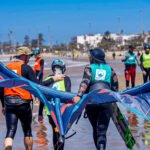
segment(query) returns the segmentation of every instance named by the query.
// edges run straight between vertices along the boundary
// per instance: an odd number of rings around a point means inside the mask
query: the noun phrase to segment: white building
[[[101,43],[103,36],[102,36],[99,34],[86,34],[88,35],[83,35],[77,36],[73,38],[72,37],[72,42],[75,43],[76,43],[78,48],[81,48],[81,44],[83,48],[84,49],[93,48],[98,46],[98,43]],[[133,40],[139,37],[140,35],[138,34],[124,35],[112,33],[111,35],[110,33],[110,38],[114,40],[117,44],[119,46],[127,44],[126,41],[131,40]]]
[[[119,45],[125,45],[126,43],[126,41],[131,40],[133,40],[139,37],[141,35],[137,34],[125,35],[115,34],[111,34],[110,37]]]
[[[80,45],[80,44],[84,46],[85,47],[97,47],[98,43],[100,43],[103,37],[99,34],[94,34],[96,35],[92,34],[87,34],[89,35],[83,35],[77,36],[73,38],[72,37],[72,42],[78,43],[77,44],[78,48]]]
[[[144,37],[144,43],[146,44],[150,44],[150,34],[145,34]]]

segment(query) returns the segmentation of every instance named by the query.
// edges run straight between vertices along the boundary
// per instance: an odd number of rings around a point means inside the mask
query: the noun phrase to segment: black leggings
[[[60,136],[59,132],[56,132],[55,129],[56,127],[54,122],[51,116],[48,116],[49,120],[50,125],[51,124],[53,132],[53,144],[54,150],[63,150],[64,148],[64,143],[60,142]]]
[[[146,75],[143,75],[143,79],[144,83],[147,83],[145,82],[150,81],[150,68],[144,68],[144,70],[146,73]]]
[[[6,139],[7,137],[14,138],[17,128],[18,120],[19,119],[21,123],[23,129],[24,135],[24,137],[32,137],[31,122],[32,124],[32,113],[31,108],[29,103],[25,104],[24,104],[16,106],[17,105],[13,106],[7,106],[6,104],[6,120],[7,130]]]
[[[93,137],[95,145],[98,150],[102,148],[99,147],[104,147],[101,149],[105,149],[106,147],[107,137],[106,139],[106,134],[109,123],[112,113],[112,108],[111,104],[103,104],[99,105],[93,104],[88,104],[86,107],[86,112],[89,120],[93,128]]]

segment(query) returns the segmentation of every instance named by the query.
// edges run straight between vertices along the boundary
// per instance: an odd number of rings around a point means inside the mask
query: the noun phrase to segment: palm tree
[[[108,39],[109,41],[111,33],[110,31],[106,31],[103,36],[103,38]]]
[[[43,35],[44,34],[40,33],[38,35],[38,43],[37,47],[41,47],[42,46],[44,41]]]
[[[25,35],[24,40],[24,45],[26,46],[30,46],[30,37],[27,35]]]

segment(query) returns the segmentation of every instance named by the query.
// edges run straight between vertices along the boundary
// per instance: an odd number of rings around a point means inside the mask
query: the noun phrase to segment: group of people
[[[130,85],[129,87],[130,80],[131,78],[131,87],[134,87],[135,85],[136,69],[137,64],[139,66],[140,66],[143,76],[143,82],[145,83],[150,80],[150,45],[144,45],[144,51],[140,57],[140,63],[139,61],[136,54],[134,52],[134,46],[130,45],[129,44],[129,48],[128,52],[125,53],[125,58],[121,60],[124,62],[125,66],[125,73],[126,89],[129,89]]]
[[[7,64],[7,67],[15,72],[19,75],[27,79],[39,84],[58,90],[71,92],[71,82],[69,77],[65,75],[66,68],[65,64],[61,59],[57,59],[52,62],[51,67],[53,73],[43,80],[44,68],[44,61],[40,55],[40,51],[36,49],[32,51],[27,47],[19,47],[16,51],[15,60]],[[0,97],[2,104],[2,112],[5,114],[7,131],[5,140],[4,145],[5,150],[12,150],[13,141],[17,128],[18,119],[20,120],[24,134],[24,143],[26,150],[32,150],[33,142],[32,131],[31,127],[32,119],[32,110],[30,104],[34,97],[27,91],[21,88],[4,88],[3,92]],[[89,50],[89,65],[86,65],[84,71],[82,81],[81,81],[77,95],[72,99],[72,103],[76,103],[80,101],[80,100],[84,94],[96,89],[102,88],[111,90],[118,91],[118,79],[116,74],[112,68],[106,63],[105,58],[105,53],[100,49],[97,48]],[[92,126],[93,130],[93,137],[95,145],[98,150],[105,150],[107,141],[106,133],[112,114],[112,106],[111,102],[106,104],[87,104],[85,109],[89,120]],[[133,48],[134,47],[130,46],[128,51],[125,56],[124,62],[126,67],[125,71],[126,83],[126,87],[129,88],[129,80],[131,75],[132,88],[135,84],[135,77],[136,57],[133,52]],[[52,118],[50,113],[46,109],[41,101],[40,103],[39,110],[39,115],[38,119],[42,124],[43,120],[43,109],[45,109],[50,124],[51,124],[53,132],[53,145],[55,150],[63,150],[65,145],[58,140],[60,136],[57,128]],[[144,82],[146,82],[149,75],[149,69],[150,61],[149,63],[150,56],[149,51],[150,47],[146,48],[146,50],[141,57],[141,68],[143,72]],[[33,70],[28,64],[29,60],[34,54],[36,62]]]

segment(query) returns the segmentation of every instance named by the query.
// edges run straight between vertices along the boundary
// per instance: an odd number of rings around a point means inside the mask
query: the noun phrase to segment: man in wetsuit
[[[41,56],[40,54],[40,50],[38,49],[33,49],[33,51],[32,52],[36,59],[35,61],[34,68],[35,73],[38,80],[39,79],[41,81],[42,81],[44,72],[44,60]]]
[[[53,132],[53,144],[54,150],[63,150],[64,148],[64,142],[66,141],[60,142],[60,136],[57,128],[50,114],[47,110],[45,106],[45,111],[48,117],[49,121],[50,125],[51,124]],[[50,87],[57,90],[71,92],[71,82],[69,77],[67,76],[65,76],[63,80],[54,82],[54,83],[49,86]],[[66,68],[65,64],[62,60],[58,59],[55,59],[52,63],[51,68],[53,72],[53,74],[48,76],[46,79],[47,80],[53,77],[54,75],[59,74],[64,74],[66,70]],[[44,105],[41,101],[40,103],[39,112],[39,122],[43,122],[43,111]]]
[[[145,84],[147,81],[150,81],[150,45],[145,45],[144,48],[145,52],[141,55],[140,60],[140,67],[142,71],[143,75],[143,80]]]
[[[33,141],[32,134],[31,126],[32,118],[32,111],[30,105],[31,100],[32,102],[32,95],[27,91],[21,88],[4,88],[3,95],[2,93],[0,98],[2,103],[3,110],[2,108],[3,113],[5,108],[5,112],[7,131],[6,136],[4,144],[5,150],[12,150],[13,141],[17,128],[18,119],[19,120],[20,120],[24,134],[24,143],[26,150],[32,150]],[[38,81],[33,70],[27,63],[29,62],[29,58],[31,57],[31,52],[29,48],[27,47],[19,47],[16,51],[16,60],[7,64],[7,67],[12,70],[19,75],[39,84],[46,85],[48,85],[58,80],[61,80],[65,77],[62,75],[57,75],[46,81],[42,82]]]
[[[126,85],[126,89],[130,88],[129,87],[130,77],[131,79],[131,84],[133,88],[135,85],[136,69],[136,62],[139,66],[139,64],[136,54],[133,52],[134,48],[132,45],[129,45],[129,49],[128,52],[125,53],[125,57],[126,58],[122,59],[122,63],[123,61],[125,65],[125,75]]]
[[[117,76],[113,69],[105,62],[105,56],[104,52],[100,49],[91,49],[89,52],[89,54],[90,64],[85,67],[82,81],[81,82],[77,96],[73,98],[73,102],[78,102],[83,95],[88,92],[93,90],[102,88],[106,89],[110,89],[114,91],[117,91],[118,89],[118,81]],[[95,145],[97,149],[98,150],[105,150],[106,148],[106,143],[107,141],[106,134],[110,119],[112,115],[112,104],[110,103],[108,104],[87,104],[86,108],[86,112],[89,120],[92,126],[93,130],[93,137]]]

